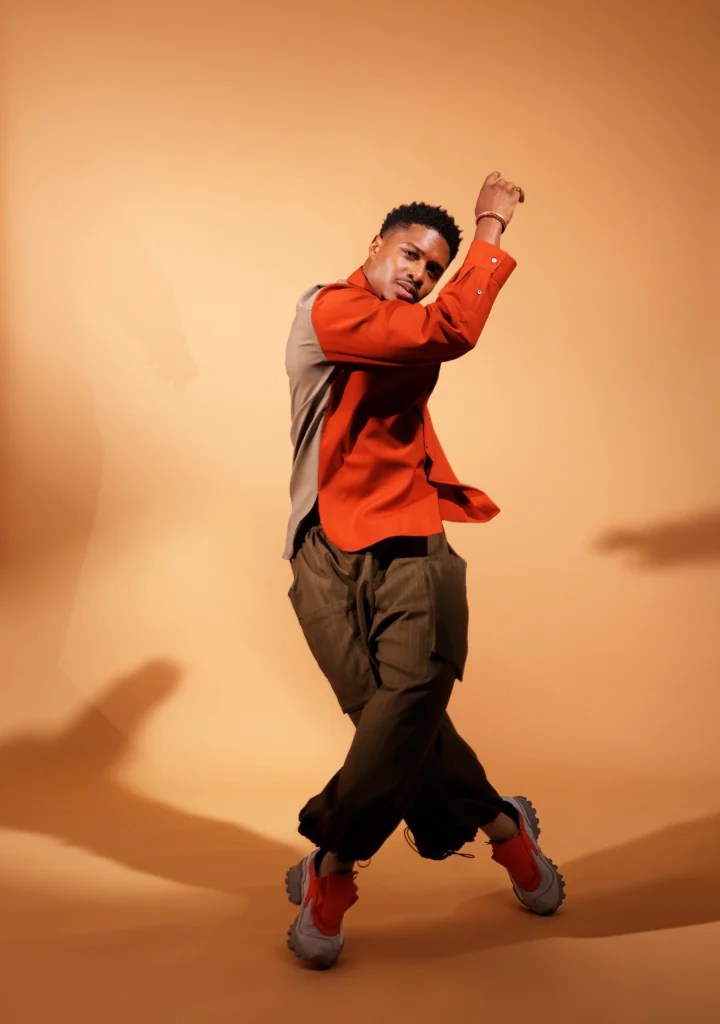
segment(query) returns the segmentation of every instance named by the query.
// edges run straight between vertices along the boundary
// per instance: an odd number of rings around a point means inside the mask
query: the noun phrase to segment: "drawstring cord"
[[[415,842],[409,827],[406,827],[404,831],[404,836],[407,843],[414,852],[419,854],[418,848]],[[458,851],[447,851],[440,859],[446,859],[451,856],[457,856],[466,859],[475,859],[475,855],[466,853],[462,853]]]

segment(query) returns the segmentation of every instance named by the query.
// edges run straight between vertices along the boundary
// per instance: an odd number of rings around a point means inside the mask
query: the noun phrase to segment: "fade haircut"
[[[386,217],[380,230],[380,236],[384,237],[399,228],[407,228],[413,225],[419,225],[433,229],[444,238],[450,248],[450,263],[454,260],[458,252],[462,234],[455,221],[444,208],[416,202],[394,208]]]

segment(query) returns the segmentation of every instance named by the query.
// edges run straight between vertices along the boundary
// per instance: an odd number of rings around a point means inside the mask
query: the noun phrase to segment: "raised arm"
[[[498,246],[503,223],[490,214],[497,214],[508,224],[522,193],[495,172],[486,179],[476,204],[477,230],[463,265],[441,290],[436,301],[425,306],[400,299],[382,299],[369,290],[342,283],[328,286],[319,293],[312,310],[313,325],[323,352],[330,362],[388,366],[430,364],[456,359],[474,348],[501,288],[516,266],[515,260]]]

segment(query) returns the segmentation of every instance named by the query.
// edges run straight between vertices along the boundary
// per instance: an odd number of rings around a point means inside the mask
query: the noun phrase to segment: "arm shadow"
[[[622,553],[627,555],[631,566],[640,569],[662,569],[697,563],[720,562],[720,508],[711,508],[705,511],[683,518],[652,522],[640,527],[613,527],[599,536],[592,545],[593,550],[601,554]]]
[[[137,871],[190,886],[248,897],[256,902],[267,888],[275,888],[297,856],[297,850],[241,826],[183,810],[137,791],[123,781],[118,771],[132,751],[143,724],[178,688],[181,672],[177,664],[154,660],[112,682],[92,704],[82,709],[63,729],[56,733],[27,732],[0,743],[0,827],[54,838]]]

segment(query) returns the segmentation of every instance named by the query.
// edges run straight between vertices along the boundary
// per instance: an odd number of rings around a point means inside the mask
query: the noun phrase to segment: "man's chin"
[[[408,304],[414,304],[418,300],[414,298],[411,298],[407,295],[403,293],[399,289],[393,288],[390,294],[382,294],[379,296],[382,301],[402,301]]]
[[[413,304],[417,301],[417,297],[412,297],[406,293],[401,289],[395,288],[390,297],[394,300],[399,300],[404,302],[408,304]]]

